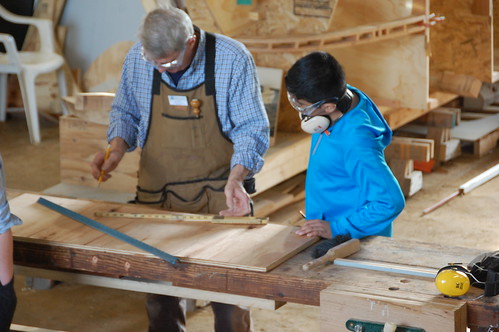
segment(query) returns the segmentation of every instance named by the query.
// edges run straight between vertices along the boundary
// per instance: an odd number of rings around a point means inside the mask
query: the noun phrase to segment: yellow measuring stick
[[[268,218],[242,217],[229,217],[214,215],[216,216],[193,214],[170,214],[166,213],[162,214],[147,214],[133,213],[111,212],[95,212],[94,215],[98,217],[114,217],[125,218],[148,219],[159,219],[173,221],[200,222],[207,222],[219,224],[248,224],[259,225],[268,223]]]

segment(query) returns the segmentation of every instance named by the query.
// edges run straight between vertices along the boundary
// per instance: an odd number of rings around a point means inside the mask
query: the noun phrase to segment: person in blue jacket
[[[17,302],[14,286],[13,278],[13,241],[11,229],[12,226],[21,224],[21,220],[10,212],[9,205],[6,196],[6,190],[2,159],[0,154],[0,332],[6,331],[10,331],[10,327]]]
[[[405,206],[404,196],[396,179],[385,161],[384,150],[391,140],[392,132],[375,104],[365,93],[354,87],[347,84],[343,68],[331,54],[324,52],[313,52],[298,60],[288,71],[285,79],[289,102],[299,112],[303,131],[313,134],[306,178],[306,221],[296,234],[312,237],[317,236],[330,239],[339,235],[360,238],[372,235],[392,236],[392,223]]]

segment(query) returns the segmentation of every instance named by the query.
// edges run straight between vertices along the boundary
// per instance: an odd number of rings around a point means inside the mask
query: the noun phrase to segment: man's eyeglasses
[[[167,69],[171,69],[179,67],[183,64],[183,60],[187,47],[184,48],[177,57],[177,58],[172,61],[164,63],[159,63],[159,64],[152,60],[147,57],[145,53],[143,46],[141,49],[141,55],[143,60],[149,63],[153,66],[158,67],[162,67]]]
[[[302,106],[298,101],[295,95],[291,94],[292,93],[287,92],[287,96],[290,103],[293,108],[305,116],[310,116],[313,112],[319,108],[324,104],[327,102],[331,102],[335,103],[339,100],[338,99],[337,97],[330,98],[323,100],[317,102],[307,106]]]
[[[162,67],[167,69],[171,69],[181,67],[183,64],[185,53],[187,49],[189,40],[193,38],[195,38],[195,34],[189,36],[185,43],[185,45],[183,49],[177,57],[172,61],[164,63],[159,64],[152,60],[148,58],[143,47],[141,47],[141,55],[144,61],[145,61],[156,67]]]

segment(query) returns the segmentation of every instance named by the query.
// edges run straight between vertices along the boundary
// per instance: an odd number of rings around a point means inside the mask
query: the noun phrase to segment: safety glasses
[[[327,102],[333,102],[335,103],[339,100],[336,97],[323,100],[317,102],[307,106],[304,106],[299,103],[295,95],[291,94],[292,93],[287,92],[287,96],[290,103],[292,107],[303,115],[306,116],[310,116],[313,112],[319,108],[324,104]]]
[[[186,46],[173,61],[168,62],[164,63],[158,63],[148,58],[146,55],[143,46],[141,49],[141,55],[143,60],[149,63],[153,66],[158,67],[162,67],[168,69],[172,69],[177,68],[182,66],[184,57],[187,47],[188,46]]]

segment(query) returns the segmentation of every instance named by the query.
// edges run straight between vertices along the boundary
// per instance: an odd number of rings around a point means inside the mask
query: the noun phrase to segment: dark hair
[[[297,99],[302,99],[312,103],[334,97],[341,97],[346,90],[346,83],[345,74],[340,64],[330,53],[322,52],[314,52],[307,55],[298,60],[289,70],[285,78],[286,87],[288,92],[296,96]]]

